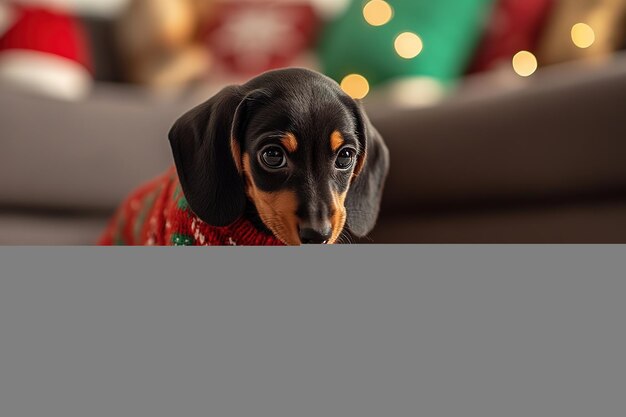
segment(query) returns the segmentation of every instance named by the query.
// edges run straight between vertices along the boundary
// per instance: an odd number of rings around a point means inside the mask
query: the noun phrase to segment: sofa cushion
[[[595,68],[581,66],[555,67],[538,74],[522,88],[485,94],[476,94],[477,85],[467,94],[434,107],[415,110],[384,110],[371,112],[372,120],[387,142],[391,156],[391,169],[386,185],[382,212],[410,211],[424,207],[451,206],[492,203],[496,204],[520,201],[626,193],[626,123],[623,116],[626,99],[626,57],[620,57],[611,65]],[[486,82],[483,86],[487,91],[491,86]]]
[[[39,206],[55,208],[98,209],[115,207],[128,192],[173,164],[166,134],[174,120],[194,103],[180,102],[172,97],[164,98],[150,95],[141,90],[126,86],[98,85],[86,101],[74,102],[59,101],[4,88],[0,93],[0,134],[2,145],[0,152],[0,206]]]

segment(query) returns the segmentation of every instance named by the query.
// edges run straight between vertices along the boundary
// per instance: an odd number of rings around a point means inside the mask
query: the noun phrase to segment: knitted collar
[[[250,246],[285,246],[282,242],[273,235],[263,230],[259,230],[251,220],[243,216],[230,225],[222,227],[212,226],[208,225],[195,215],[190,227],[193,231],[194,243],[202,245],[227,245]]]
[[[254,246],[275,246],[284,245],[262,222],[253,208],[247,208],[243,215],[227,226],[215,226],[207,224],[194,213],[189,206],[179,187],[177,187],[178,191],[175,195],[173,209],[169,211],[169,231],[171,235],[167,240],[176,245],[231,245]]]

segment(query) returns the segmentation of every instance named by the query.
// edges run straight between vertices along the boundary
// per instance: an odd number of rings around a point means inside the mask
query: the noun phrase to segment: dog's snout
[[[299,219],[298,231],[300,240],[302,244],[326,244],[332,235],[332,226],[330,220],[330,215],[328,207],[323,201],[310,202],[306,204],[302,204],[296,214]]]
[[[302,225],[299,229],[299,236],[302,244],[325,244],[330,239],[332,232],[331,227],[326,225],[321,228],[314,228],[307,225]]]

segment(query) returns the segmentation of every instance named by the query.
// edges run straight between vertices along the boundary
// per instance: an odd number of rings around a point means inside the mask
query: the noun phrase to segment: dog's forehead
[[[266,72],[254,78],[244,85],[244,91],[262,90],[270,103],[276,107],[282,107],[284,111],[294,111],[294,116],[300,113],[307,114],[313,112],[317,112],[329,106],[339,107],[340,103],[339,96],[344,95],[339,85],[332,79],[322,74],[305,69],[297,68],[289,68]]]
[[[245,90],[263,90],[263,98],[252,104],[248,116],[246,131],[246,146],[254,146],[258,139],[268,134],[281,133],[293,135],[299,143],[300,149],[309,151],[322,146],[327,147],[333,132],[340,131],[349,134],[355,130],[355,121],[352,113],[345,103],[345,95],[337,83],[325,75],[305,69],[290,68],[266,72],[243,85]]]
[[[354,121],[349,111],[339,100],[331,98],[325,100],[302,96],[289,95],[275,99],[270,98],[267,102],[259,104],[249,115],[248,126],[246,132],[247,140],[252,142],[268,133],[284,132],[292,134],[303,141],[314,142],[321,137],[329,138],[332,133],[337,130],[350,133],[354,128]]]

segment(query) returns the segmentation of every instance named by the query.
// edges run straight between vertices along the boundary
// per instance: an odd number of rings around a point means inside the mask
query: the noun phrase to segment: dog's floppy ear
[[[171,128],[168,135],[178,175],[183,192],[193,212],[206,223],[216,226],[225,226],[230,224],[243,214],[246,203],[244,184],[240,172],[240,152],[241,146],[240,127],[243,122],[247,94],[242,86],[228,86],[208,100],[192,109],[180,117]]]
[[[358,158],[352,183],[347,195],[345,204],[347,212],[347,228],[358,237],[364,237],[374,228],[379,212],[384,185],[389,169],[390,158],[388,149],[385,144],[382,137],[372,124],[360,102],[349,99],[349,106],[352,110],[356,121],[356,128],[361,148]]]

